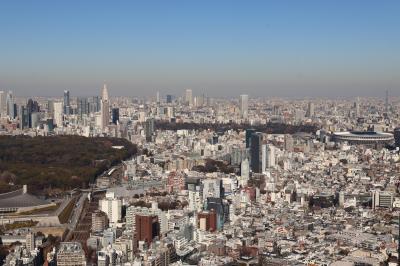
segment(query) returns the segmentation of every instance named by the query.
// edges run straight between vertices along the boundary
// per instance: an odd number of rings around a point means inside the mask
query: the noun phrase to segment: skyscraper
[[[160,226],[158,218],[156,215],[148,215],[140,214],[135,216],[135,232],[136,236],[135,237],[136,241],[144,241],[146,242],[149,247],[154,238],[160,235]]]
[[[14,119],[16,116],[14,105],[14,101],[12,91],[10,91],[7,93],[6,102],[6,114],[12,119]]]
[[[389,113],[389,92],[390,91],[386,90],[385,105],[385,112],[388,113]]]
[[[261,153],[262,137],[263,139],[262,133],[258,132],[251,134],[250,143],[250,148],[251,164],[251,168],[254,173],[261,173],[262,171]]]
[[[0,116],[2,116],[6,111],[6,97],[4,91],[0,91]]]
[[[306,116],[309,118],[313,118],[315,115],[314,104],[313,102],[309,102],[308,104],[308,108]]]
[[[239,101],[241,117],[243,118],[247,118],[248,116],[248,95],[240,95]]]
[[[57,126],[58,127],[62,127],[63,125],[63,102],[55,102],[53,103],[54,109],[53,116],[54,122]]]
[[[147,142],[151,142],[153,137],[154,129],[154,118],[148,118],[145,123],[145,132],[146,140]]]
[[[112,108],[112,122],[113,124],[117,124],[119,121],[119,108]]]
[[[185,92],[185,104],[189,105],[187,106],[192,106],[193,104],[193,99],[192,90],[190,89],[186,89]]]
[[[69,115],[71,110],[70,109],[70,92],[68,90],[64,90],[64,102],[63,100],[64,108],[64,114],[68,114]]]
[[[77,113],[81,118],[83,114],[88,114],[89,112],[89,106],[88,99],[86,98],[77,98]]]
[[[110,112],[109,107],[110,109],[108,92],[106,84],[105,83],[102,89],[101,108],[101,129],[104,130],[109,123],[110,119]]]
[[[354,101],[354,105],[355,113],[354,114],[356,118],[360,117],[360,107],[359,100],[358,96],[355,102]]]
[[[166,102],[168,103],[172,103],[173,97],[173,95],[166,95]]]
[[[246,129],[245,137],[246,147],[247,148],[251,147],[250,146],[251,136],[254,132],[255,134],[255,129]]]

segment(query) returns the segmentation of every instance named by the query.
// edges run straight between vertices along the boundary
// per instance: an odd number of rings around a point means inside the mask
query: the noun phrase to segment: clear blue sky
[[[205,93],[216,96],[233,96],[245,92],[253,96],[292,96],[296,97],[319,96],[384,96],[384,90],[389,89],[392,95],[400,95],[400,1],[337,0],[333,1],[309,0],[244,1],[20,1],[0,1],[0,90],[12,89],[17,95],[61,95],[64,89],[70,89],[72,95],[87,95],[98,94],[103,81],[107,81],[111,95],[126,95],[130,96],[152,94],[158,90],[163,94],[181,94],[185,88],[192,88],[195,94]]]

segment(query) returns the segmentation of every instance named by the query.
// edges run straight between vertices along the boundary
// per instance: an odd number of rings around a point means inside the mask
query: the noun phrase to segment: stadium
[[[346,131],[344,132],[334,132],[332,135],[332,140],[335,142],[346,142],[351,145],[368,145],[378,147],[382,147],[386,145],[394,143],[394,138],[393,134],[384,132],[366,131]]]

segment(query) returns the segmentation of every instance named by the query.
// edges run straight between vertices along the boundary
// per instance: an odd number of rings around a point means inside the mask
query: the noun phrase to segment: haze
[[[152,95],[158,90],[163,94],[181,94],[184,88],[192,88],[194,92],[215,96],[235,96],[244,92],[251,96],[332,97],[383,96],[386,89],[390,90],[391,95],[400,95],[400,22],[400,1],[159,1],[3,1],[0,5],[0,90],[13,90],[16,95],[61,96],[63,89],[70,89],[73,96],[98,94],[104,80],[108,83],[111,95],[141,96]]]

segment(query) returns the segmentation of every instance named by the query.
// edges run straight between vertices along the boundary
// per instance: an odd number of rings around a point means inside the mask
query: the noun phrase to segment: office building
[[[262,133],[258,132],[251,134],[250,143],[250,164],[251,170],[255,173],[261,173],[262,171],[261,153],[263,136],[262,137]]]
[[[83,117],[81,116],[85,115],[89,113],[89,105],[88,100],[89,99],[80,97],[78,98],[77,99],[77,109],[76,111],[78,116]]]
[[[119,124],[119,108],[112,108],[112,123],[116,125],[118,122]]]
[[[172,103],[173,99],[173,95],[166,95],[166,103]]]
[[[81,243],[77,242],[61,242],[56,254],[57,266],[86,266],[86,260],[84,251],[81,245]]]
[[[105,83],[102,90],[101,107],[101,129],[103,130],[109,125],[110,119],[110,108],[108,92],[106,84]]]
[[[255,129],[246,129],[245,134],[245,136],[246,148],[250,148],[250,145],[251,135],[256,132]]]
[[[6,112],[6,96],[4,91],[0,91],[0,117],[4,115]]]
[[[266,145],[266,168],[271,168],[275,167],[276,163],[275,154],[275,146],[271,145],[273,144],[270,144]]]
[[[400,127],[396,128],[394,131],[394,135],[395,143],[396,147],[400,147]]]
[[[17,115],[14,104],[14,100],[13,96],[12,91],[10,91],[7,93],[6,102],[6,114],[12,119],[14,119]]]
[[[146,140],[147,142],[151,142],[153,141],[154,127],[154,118],[148,118],[145,123],[145,134]]]
[[[92,213],[92,226],[91,228],[92,232],[103,232],[108,226],[108,218],[106,213],[102,211],[98,210],[96,210],[96,211]]]
[[[241,117],[245,119],[246,118],[248,117],[248,95],[240,95],[239,101],[240,111]]]
[[[108,219],[110,223],[116,223],[121,220],[122,203],[120,199],[116,199],[113,192],[107,192],[106,194],[106,198],[99,201],[99,209],[103,212],[107,214]]]
[[[154,238],[160,235],[160,227],[158,219],[158,217],[154,215],[144,215],[140,214],[135,216],[135,237],[136,241],[142,241],[146,242],[147,246],[150,246]]]
[[[191,106],[193,105],[193,98],[192,91],[191,89],[187,89],[186,88],[185,93],[184,101],[186,105]]]
[[[71,113],[70,96],[70,92],[68,90],[64,90],[63,105],[64,103],[64,114],[69,115]]]
[[[213,232],[217,230],[217,214],[215,210],[213,209],[209,211],[204,211],[200,212],[197,214],[198,228],[203,231],[206,231]]]
[[[222,180],[220,179],[215,179],[207,178],[209,179],[204,179],[202,180],[203,190],[202,189],[203,200],[208,200],[206,199],[210,197],[213,198],[219,198],[223,196],[223,191]]]
[[[54,109],[53,116],[54,122],[57,126],[58,127],[63,127],[63,103],[61,102],[54,102],[53,105]]]
[[[309,118],[314,118],[315,116],[315,112],[314,108],[315,110],[314,104],[313,102],[309,102],[308,104],[308,108],[306,116]]]
[[[35,249],[35,234],[32,232],[28,232],[26,236],[26,248],[30,251],[36,250]]]

